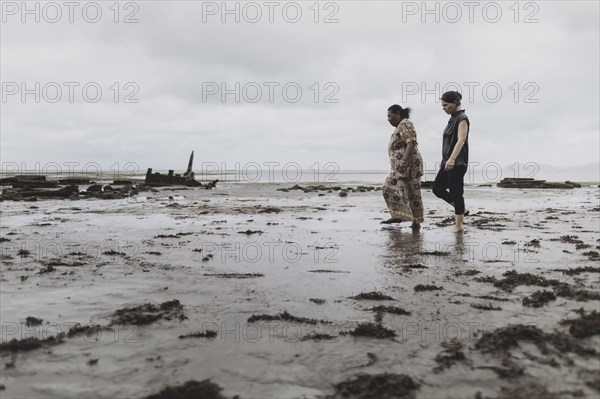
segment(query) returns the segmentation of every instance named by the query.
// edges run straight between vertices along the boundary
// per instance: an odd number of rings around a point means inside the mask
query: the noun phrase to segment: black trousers
[[[454,205],[456,215],[464,214],[465,209],[465,205],[463,196],[464,192],[464,176],[467,170],[467,166],[461,165],[456,165],[451,170],[445,171],[443,166],[439,171],[435,179],[434,185],[432,190],[435,195],[450,204]]]

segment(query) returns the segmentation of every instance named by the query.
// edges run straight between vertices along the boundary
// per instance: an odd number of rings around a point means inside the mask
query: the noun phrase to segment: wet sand
[[[389,217],[380,191],[354,191],[341,198],[338,191],[277,191],[292,184],[227,184],[212,189],[165,189],[122,200],[52,200],[1,203],[1,305],[2,333],[0,390],[2,397],[71,398],[144,398],[177,386],[215,398],[412,397],[416,398],[595,397],[600,396],[600,231],[599,188],[586,187],[572,190],[524,190],[468,186],[465,196],[472,215],[465,218],[466,230],[461,234],[451,233],[452,209],[424,188],[426,220],[418,233],[406,226],[383,226],[378,223]]]

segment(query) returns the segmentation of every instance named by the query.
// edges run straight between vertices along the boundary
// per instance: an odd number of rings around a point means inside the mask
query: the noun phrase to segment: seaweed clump
[[[415,391],[419,388],[419,384],[414,381],[411,377],[404,374],[395,374],[385,373],[373,375],[360,373],[345,381],[335,384],[335,393],[324,398],[329,399],[351,398],[372,399],[411,399],[415,397]]]
[[[161,319],[169,320],[176,319],[182,320],[187,319],[183,312],[183,306],[178,299],[164,302],[159,305],[149,304],[149,303],[133,307],[122,308],[114,312],[110,325],[115,325],[122,324],[126,325],[130,324],[137,325],[145,325],[150,324]]]

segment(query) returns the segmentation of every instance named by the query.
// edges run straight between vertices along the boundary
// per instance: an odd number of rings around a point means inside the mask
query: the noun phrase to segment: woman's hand
[[[451,158],[446,161],[444,169],[446,171],[453,169],[455,165],[455,160]]]

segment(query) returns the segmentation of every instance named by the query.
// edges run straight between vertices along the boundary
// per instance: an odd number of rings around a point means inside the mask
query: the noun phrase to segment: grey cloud
[[[597,162],[599,141],[598,5],[593,2],[539,2],[538,24],[514,23],[506,2],[502,21],[491,25],[477,16],[475,23],[421,22],[419,15],[402,20],[402,2],[360,2],[339,3],[338,24],[315,24],[305,2],[305,18],[296,25],[278,19],[275,23],[221,23],[216,17],[203,24],[200,2],[140,2],[138,24],[116,24],[107,19],[95,24],[23,24],[10,22],[2,25],[2,82],[95,81],[103,87],[103,98],[97,103],[59,101],[55,104],[11,101],[2,104],[2,155],[3,161],[58,159],[95,159],[109,165],[112,160],[135,159],[141,164],[169,167],[195,148],[199,159],[247,162],[290,159],[308,166],[317,161],[338,162],[343,169],[388,169],[387,146],[391,129],[384,116],[388,106],[396,102],[413,107],[421,151],[428,162],[439,160],[440,134],[447,118],[438,105],[438,93],[422,93],[455,81],[463,86],[464,105],[473,122],[472,145],[474,160],[494,160],[504,165],[522,159],[568,165]],[[287,101],[279,94],[269,103],[266,90],[258,104],[235,103],[229,95],[223,104],[218,94],[204,101],[203,90],[209,82],[228,85],[271,82],[300,84],[304,93],[298,104]],[[114,103],[109,87],[116,81],[121,85],[131,81],[139,85],[138,104]],[[493,82],[502,88],[502,96],[497,103],[484,98],[482,86]],[[323,83],[335,82],[337,104],[324,103]],[[316,81],[321,85],[317,103],[310,88]],[[471,99],[465,82],[478,84]],[[583,149],[565,153],[564,142]],[[418,92],[409,95],[405,90],[416,85]],[[529,93],[538,103],[523,102]]]

